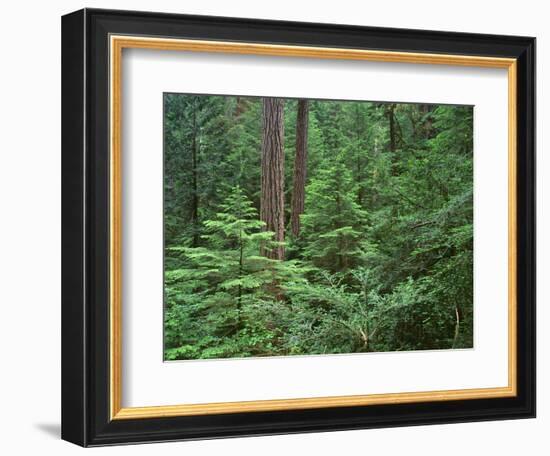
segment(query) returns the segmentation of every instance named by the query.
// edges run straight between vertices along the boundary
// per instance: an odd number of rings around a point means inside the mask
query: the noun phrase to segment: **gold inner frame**
[[[514,397],[517,393],[517,276],[517,217],[516,213],[517,151],[516,131],[517,125],[517,60],[510,58],[399,52],[248,43],[176,39],[111,35],[110,41],[110,263],[110,419],[130,419],[266,411],[352,406],[491,398]],[[122,109],[121,99],[122,93],[122,50],[128,48],[149,49],[167,51],[182,51],[279,56],[325,59],[354,60],[496,68],[507,69],[508,73],[508,345],[508,385],[504,387],[363,395],[321,397],[159,406],[135,407],[122,407],[122,338],[121,334],[122,322],[122,206],[122,147],[121,143]]]

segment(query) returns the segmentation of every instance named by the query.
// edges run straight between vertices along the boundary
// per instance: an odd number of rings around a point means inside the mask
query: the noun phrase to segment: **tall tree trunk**
[[[234,115],[235,119],[236,118],[240,116],[245,112],[247,107],[245,98],[237,96],[236,99],[236,105]]]
[[[193,247],[197,246],[199,242],[198,211],[199,202],[198,199],[198,144],[197,137],[198,133],[197,122],[197,101],[195,98],[193,108],[193,126],[192,149],[192,188],[191,215],[193,230]]]
[[[293,190],[291,204],[291,231],[294,237],[298,236],[300,232],[300,215],[304,212],[305,194],[305,187],[307,171],[308,135],[308,117],[309,109],[308,100],[298,100],[298,106],[296,128],[296,146],[293,179]]]
[[[357,154],[356,160],[356,179],[358,191],[357,192],[357,201],[360,206],[363,207],[364,191],[365,191],[364,187],[363,176],[363,166],[361,158],[361,154]]]
[[[396,135],[394,111],[395,109],[395,104],[389,104],[387,113],[389,121],[389,126],[390,146],[390,150],[393,154],[396,150]]]
[[[363,177],[363,170],[364,166],[362,158],[364,154],[355,152],[356,160],[356,170],[357,196],[357,201],[360,206],[363,207],[363,202],[365,190],[365,185]],[[364,116],[361,112],[356,105],[354,112],[355,116],[354,121],[356,125],[360,125],[366,123]],[[363,128],[359,128],[355,127],[357,128],[356,139],[358,142],[362,139],[366,139],[368,135]]]
[[[261,168],[261,192],[260,219],[265,222],[264,230],[274,232],[274,240],[278,242],[284,242],[284,100],[275,98],[263,98],[262,127]],[[280,245],[272,249],[263,247],[261,253],[266,257],[280,260],[284,259],[284,246]]]
[[[396,125],[395,112],[394,114],[395,108],[395,104],[392,103],[388,105],[387,113],[388,117],[389,125],[389,132],[390,148],[392,164],[391,171],[392,175],[397,175],[397,162],[395,154],[396,150]]]
[[[456,348],[460,332],[460,314],[458,306],[456,306],[455,309],[455,313],[456,319],[455,328],[452,346],[453,349]]]
[[[431,113],[432,109],[431,105],[423,104],[421,107],[421,111],[424,119],[424,123],[423,127],[425,138],[429,139],[433,138],[434,134],[433,119],[430,113]]]

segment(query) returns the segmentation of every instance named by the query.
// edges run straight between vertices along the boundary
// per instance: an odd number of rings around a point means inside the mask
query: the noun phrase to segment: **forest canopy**
[[[165,259],[164,358],[170,360],[471,348],[473,344],[473,107],[465,106],[172,94],[164,94],[164,211]]]

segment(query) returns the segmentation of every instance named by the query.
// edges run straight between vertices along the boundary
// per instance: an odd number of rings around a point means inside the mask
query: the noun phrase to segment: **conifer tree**
[[[300,216],[304,213],[305,195],[305,190],[307,170],[308,134],[309,114],[308,116],[309,109],[308,100],[301,99],[298,102],[296,125],[296,136],[295,155],[293,175],[293,182],[291,206],[291,231],[293,236],[296,237],[300,234]]]
[[[172,262],[180,264],[166,273],[166,285],[169,320],[182,313],[182,308],[193,309],[193,312],[184,314],[186,319],[207,319],[208,325],[196,330],[200,334],[204,334],[206,341],[214,342],[215,336],[231,337],[245,330],[250,324],[249,313],[258,303],[278,300],[271,292],[273,282],[285,282],[299,279],[296,275],[300,272],[292,262],[283,262],[257,255],[261,245],[274,249],[273,233],[262,229],[265,223],[258,219],[257,213],[241,188],[237,185],[230,192],[214,218],[204,222],[205,233],[202,237],[205,246],[197,247],[174,247],[169,250],[170,255],[178,258]],[[177,352],[168,351],[169,357],[176,353],[182,354],[182,341],[178,341]],[[238,344],[233,344],[232,350],[239,350]],[[192,326],[191,321],[184,321],[183,324]],[[216,351],[217,356],[223,356],[220,351]]]
[[[265,223],[265,229],[273,232],[274,238],[277,243],[273,249],[262,247],[262,252],[266,257],[282,260],[284,256],[285,225],[284,202],[284,100],[275,98],[263,98],[262,125],[261,178],[261,202],[260,217]]]
[[[360,247],[362,236],[362,231],[366,226],[366,213],[357,202],[356,186],[349,171],[338,155],[335,161],[326,161],[322,168],[308,186],[306,193],[306,211],[302,217],[303,236],[307,245],[303,251],[304,257],[311,260],[317,267],[321,267],[333,272],[338,271],[346,271],[354,267],[361,252]]]

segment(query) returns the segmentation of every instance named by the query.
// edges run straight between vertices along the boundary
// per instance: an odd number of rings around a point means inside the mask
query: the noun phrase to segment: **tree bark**
[[[284,242],[284,100],[275,98],[263,98],[262,127],[261,170],[261,190],[260,219],[265,222],[264,230],[274,232],[274,241]],[[280,260],[284,260],[284,246],[280,245],[273,248],[262,247],[261,254],[267,257]]]
[[[198,246],[199,240],[198,215],[198,208],[199,204],[198,197],[198,144],[197,137],[198,133],[197,122],[197,103],[195,98],[193,108],[193,121],[192,154],[192,183],[193,191],[191,205],[191,217],[193,229],[193,247]]]
[[[236,106],[234,116],[235,118],[239,117],[245,112],[247,107],[246,104],[246,99],[242,97],[237,96],[236,99]]]
[[[457,307],[455,307],[455,313],[456,319],[454,335],[452,346],[452,349],[456,348],[457,343],[458,341],[460,329],[460,314],[459,310],[457,305]]]
[[[421,111],[423,115],[424,119],[424,134],[426,139],[430,139],[433,138],[434,134],[433,119],[431,115],[427,115],[432,112],[431,105],[426,104],[422,104],[421,107]]]
[[[392,103],[388,105],[387,112],[388,119],[389,123],[389,134],[391,158],[392,161],[391,166],[391,174],[395,176],[398,174],[398,170],[397,161],[395,154],[396,150],[396,128],[395,109],[396,105]]]
[[[387,114],[388,112],[389,126],[390,146],[390,150],[393,154],[396,150],[396,140],[395,121],[394,112],[395,108],[395,104],[389,104]]]
[[[299,236],[300,230],[300,215],[304,213],[305,197],[305,188],[307,171],[308,135],[308,119],[309,109],[308,100],[298,100],[298,106],[296,128],[296,146],[293,179],[293,190],[291,204],[291,232],[294,237]]]

